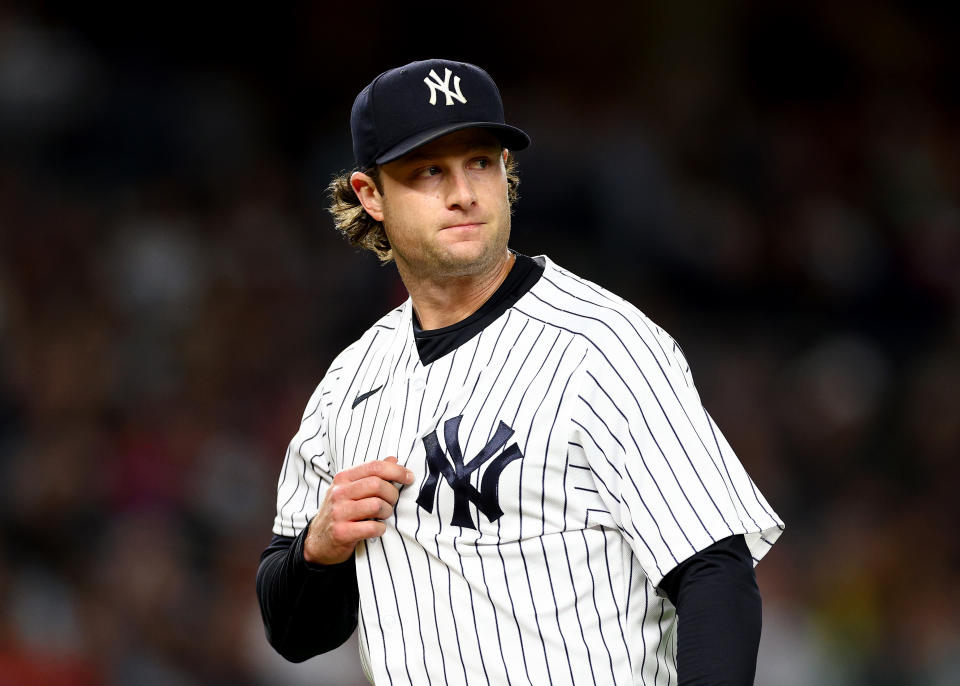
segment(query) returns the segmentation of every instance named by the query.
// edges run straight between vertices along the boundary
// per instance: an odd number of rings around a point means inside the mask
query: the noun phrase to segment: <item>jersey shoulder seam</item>
[[[674,338],[633,303],[619,295],[552,262],[547,262],[551,269],[543,275],[548,278],[552,272],[572,286],[586,289],[594,296],[581,299],[596,309],[597,319],[619,335],[635,336],[641,341],[646,341],[648,347],[655,343],[656,351],[651,347],[650,351],[655,357],[659,354],[668,367],[677,366],[682,372],[687,366],[685,357],[680,361],[672,348],[680,349]],[[589,339],[589,331],[600,324],[585,321],[582,326],[569,329],[574,335],[584,339],[590,347],[599,350],[598,346]],[[545,277],[543,280],[547,287],[561,288],[555,281]],[[571,293],[572,298],[581,298],[579,294]],[[578,315],[570,315],[573,320]],[[594,298],[601,299],[599,303]]]
[[[345,348],[335,357],[331,367],[341,364],[345,367],[350,366],[352,357],[365,351],[368,344],[373,343],[369,339],[376,336],[379,340],[376,347],[380,348],[390,344],[397,332],[397,328],[402,325],[404,304],[387,313],[367,329],[354,341]]]

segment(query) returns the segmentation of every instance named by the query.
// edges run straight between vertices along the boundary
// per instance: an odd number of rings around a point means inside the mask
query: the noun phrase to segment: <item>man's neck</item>
[[[449,326],[465,319],[478,310],[496,291],[506,278],[515,262],[514,254],[507,251],[504,257],[495,268],[478,275],[457,277],[420,278],[401,269],[401,277],[410,295],[416,315],[423,330],[437,329]]]

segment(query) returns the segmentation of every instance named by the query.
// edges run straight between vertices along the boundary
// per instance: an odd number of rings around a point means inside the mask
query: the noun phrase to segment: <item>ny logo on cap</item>
[[[435,70],[431,69],[427,78],[424,79],[424,83],[430,88],[430,96],[429,103],[436,106],[436,96],[439,89],[446,97],[446,106],[452,106],[454,98],[463,104],[466,104],[467,100],[462,94],[460,87],[460,76],[454,76],[454,87],[455,91],[451,91],[449,86],[452,73],[449,68],[445,68],[445,75],[442,81]]]
[[[418,505],[429,513],[433,512],[439,478],[445,479],[453,491],[454,499],[451,525],[477,530],[469,509],[470,502],[492,523],[504,515],[498,501],[498,489],[501,473],[507,465],[524,456],[515,442],[494,458],[515,432],[501,420],[494,435],[474,458],[465,463],[458,437],[462,415],[447,420],[444,424],[444,436],[452,464],[447,460],[444,449],[440,447],[435,429],[423,438],[429,475],[423,484],[416,501]],[[479,491],[471,482],[471,474],[490,461],[481,479]]]

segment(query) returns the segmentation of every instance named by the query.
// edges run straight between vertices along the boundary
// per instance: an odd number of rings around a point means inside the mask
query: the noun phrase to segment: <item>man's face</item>
[[[364,203],[371,215],[383,223],[400,271],[428,277],[452,277],[481,274],[494,268],[505,257],[510,228],[510,214],[503,150],[496,137],[481,129],[467,129],[446,135],[380,167],[382,193],[371,191],[372,208]]]

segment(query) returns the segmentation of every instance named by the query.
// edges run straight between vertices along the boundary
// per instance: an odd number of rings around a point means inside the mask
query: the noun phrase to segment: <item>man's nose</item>
[[[476,194],[472,182],[464,170],[458,170],[449,174],[448,181],[447,201],[448,207],[455,207],[466,208],[476,203]]]

